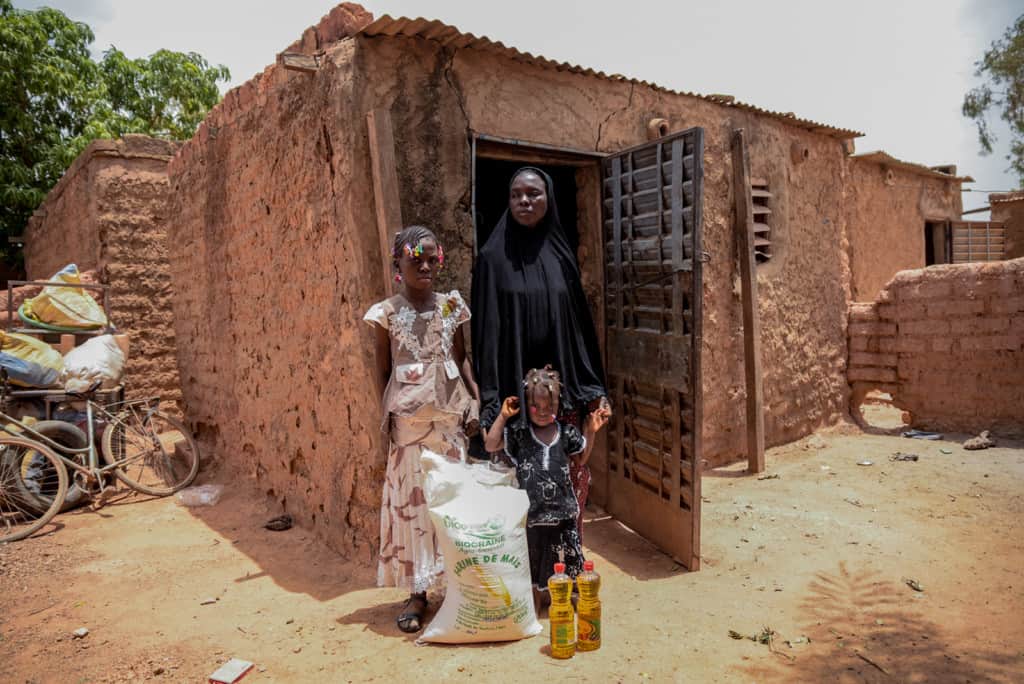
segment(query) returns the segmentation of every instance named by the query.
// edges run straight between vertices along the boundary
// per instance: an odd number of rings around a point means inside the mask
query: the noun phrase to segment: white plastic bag
[[[497,471],[485,463],[475,464],[453,463],[438,455],[423,452],[421,461],[425,476],[425,495],[445,564],[446,595],[443,604],[418,641],[423,642],[458,643],[508,641],[536,635],[542,631],[534,609],[525,525],[529,504],[526,492],[513,486],[513,470]]]
[[[220,484],[205,484],[186,488],[178,492],[176,496],[179,502],[186,507],[211,506],[215,505],[219,500],[223,492],[224,486]]]
[[[64,357],[64,368],[61,374],[61,381],[67,392],[81,392],[86,390],[97,381],[102,381],[102,388],[110,388],[116,386],[124,375],[125,356],[113,335],[103,335],[91,339],[68,352]]]

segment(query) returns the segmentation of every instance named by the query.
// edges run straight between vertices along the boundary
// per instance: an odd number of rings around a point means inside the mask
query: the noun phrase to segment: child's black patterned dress
[[[554,441],[549,445],[537,438],[531,425],[504,428],[505,452],[515,466],[520,487],[527,492],[530,502],[527,524],[527,536],[530,559],[532,581],[541,591],[546,591],[548,578],[552,575],[554,562],[563,561],[566,565],[566,573],[574,577],[582,571],[583,555],[576,523],[579,508],[570,477],[570,457],[583,452],[586,446],[586,439],[575,426],[560,424]]]

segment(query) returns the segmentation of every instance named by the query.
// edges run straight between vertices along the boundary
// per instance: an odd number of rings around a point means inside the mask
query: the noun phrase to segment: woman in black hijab
[[[578,424],[590,409],[608,410],[604,373],[594,325],[581,284],[578,262],[561,225],[550,176],[538,168],[522,167],[511,177],[508,207],[478,254],[472,279],[472,337],[473,355],[481,396],[480,426],[486,431],[498,415],[503,398],[521,395],[525,371],[550,364],[562,377],[561,420]],[[589,468],[583,463],[574,465],[572,476],[580,506],[580,523],[590,478]]]

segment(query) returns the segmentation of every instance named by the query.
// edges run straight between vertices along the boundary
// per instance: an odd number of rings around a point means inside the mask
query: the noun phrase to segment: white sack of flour
[[[460,643],[505,641],[534,636],[542,631],[534,609],[525,525],[529,502],[526,492],[513,486],[514,471],[495,471],[486,463],[475,464],[453,463],[440,456],[424,452],[421,457],[425,478],[425,495],[445,565],[446,596],[440,609],[418,641],[425,642]]]
[[[84,392],[95,382],[100,381],[104,389],[116,387],[123,377],[126,360],[125,355],[113,335],[108,334],[92,338],[71,350],[64,357],[64,366],[60,378],[67,392]]]

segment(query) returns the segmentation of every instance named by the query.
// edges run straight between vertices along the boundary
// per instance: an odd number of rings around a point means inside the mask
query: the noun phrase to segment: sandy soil
[[[1007,442],[981,453],[962,450],[963,434],[935,442],[864,433],[846,426],[769,452],[769,478],[746,477],[738,466],[707,473],[704,480],[703,571],[691,574],[610,518],[593,511],[584,531],[587,551],[604,577],[604,647],[560,662],[545,656],[547,635],[511,644],[451,647],[417,647],[393,625],[403,595],[374,587],[367,561],[338,557],[301,528],[277,533],[261,529],[262,522],[279,513],[239,492],[227,494],[214,508],[187,509],[173,501],[126,498],[100,509],[61,516],[45,535],[0,549],[0,682],[200,681],[232,655],[258,663],[246,682],[392,681],[404,672],[415,681],[469,680],[482,681],[668,681],[1009,682],[1024,679],[1024,542],[1017,527],[1024,509],[1024,442]],[[767,627],[776,633],[772,646],[729,636],[729,630],[753,636]],[[890,462],[895,451],[919,455],[918,462]],[[85,639],[70,636],[79,626],[90,629]],[[911,589],[906,580],[917,580],[923,591]]]

